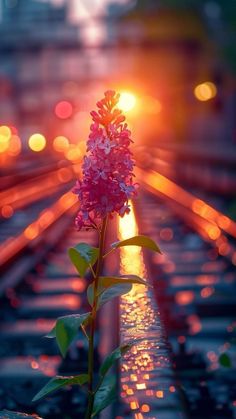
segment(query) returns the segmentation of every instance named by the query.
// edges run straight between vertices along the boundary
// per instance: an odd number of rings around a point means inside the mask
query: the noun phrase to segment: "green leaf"
[[[93,282],[88,286],[87,291],[87,299],[91,307],[93,306],[94,298],[94,282]]]
[[[106,289],[98,298],[98,304],[99,308],[101,306],[112,299],[116,297],[118,297],[127,293],[132,289],[132,284],[130,283],[124,283],[120,284],[117,284]]]
[[[114,363],[122,357],[132,346],[132,344],[127,344],[129,343],[121,345],[117,348],[110,354],[106,357],[101,366],[99,372],[101,376],[105,376],[105,375]]]
[[[110,295],[109,299],[126,293],[130,291],[132,287],[128,287],[127,284],[131,285],[136,283],[141,285],[150,286],[145,280],[136,275],[122,275],[124,276],[116,277],[109,276],[105,277],[99,277],[97,295],[99,298],[98,306],[99,306],[109,300],[106,298]],[[94,297],[94,282],[87,288],[87,295],[88,301],[91,306],[93,305]],[[108,291],[110,293],[106,292],[109,288],[113,289]],[[102,294],[105,293],[105,295]]]
[[[89,318],[90,314],[90,311],[89,313],[81,314],[70,315],[58,318],[56,324],[55,328],[57,344],[58,344],[60,351],[64,358],[68,349],[68,348],[73,340],[76,336],[78,332],[79,327],[83,324],[86,324]]]
[[[68,249],[69,256],[72,262],[76,268],[79,273],[81,277],[83,277],[85,273],[89,266],[89,265],[93,266],[97,260],[99,252],[99,248],[93,247],[85,243],[79,243],[78,245],[73,248]]]
[[[231,359],[230,358],[228,354],[226,353],[222,353],[219,357],[219,361],[220,365],[226,368],[230,368],[232,365]]]
[[[55,338],[56,336],[56,324],[51,331],[46,335],[44,336],[47,338]]]
[[[101,307],[103,305],[110,300],[116,297],[120,296],[129,292],[132,288],[132,283],[126,281],[123,283],[116,283],[113,285],[103,289],[101,287],[99,288],[100,292],[98,296],[98,301],[97,308]],[[87,290],[87,295],[89,303],[92,307],[94,299],[94,283],[90,284]]]
[[[88,374],[80,374],[82,375],[75,376],[71,376],[67,377],[63,376],[57,376],[51,379],[36,395],[33,399],[32,401],[34,402],[44,397],[50,393],[62,387],[67,385],[71,385],[75,384],[82,385],[88,382]]]
[[[151,286],[145,280],[140,277],[136,275],[123,275],[119,277],[111,277],[109,276],[105,277],[101,277],[99,278],[98,289],[98,295],[100,292],[100,288],[103,289],[108,288],[111,286],[118,284],[128,283],[133,284],[139,284],[147,286]]]
[[[36,414],[30,415],[20,412],[9,411],[5,409],[1,411],[0,412],[0,418],[3,419],[43,419]]]
[[[110,377],[106,377],[106,378],[101,386],[95,395],[94,405],[92,414],[92,418],[109,405],[116,399],[116,381],[114,376],[108,376]]]
[[[161,252],[159,248],[155,242],[153,240],[146,236],[142,235],[138,235],[128,239],[121,241],[116,242],[111,245],[114,249],[125,246],[139,246],[144,247],[159,253],[161,254]]]

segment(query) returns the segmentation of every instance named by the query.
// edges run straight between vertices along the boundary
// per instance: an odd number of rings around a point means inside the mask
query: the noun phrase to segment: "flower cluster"
[[[76,224],[78,229],[84,228],[99,228],[103,219],[107,216],[115,212],[122,216],[129,211],[128,201],[135,193],[137,185],[133,183],[133,172],[134,162],[132,158],[132,154],[129,148],[131,142],[130,135],[125,119],[120,110],[115,107],[119,100],[119,95],[112,91],[107,91],[104,98],[97,103],[98,111],[91,111],[93,122],[90,128],[90,134],[87,143],[87,154],[84,158],[82,168],[83,178],[77,181],[74,191],[78,195],[80,202],[80,209],[76,219]]]

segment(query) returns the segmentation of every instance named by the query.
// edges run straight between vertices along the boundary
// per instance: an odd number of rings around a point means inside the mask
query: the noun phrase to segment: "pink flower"
[[[133,172],[134,162],[129,146],[132,141],[130,137],[131,134],[124,122],[125,118],[116,106],[119,100],[119,95],[112,91],[107,91],[104,98],[97,103],[98,111],[91,111],[93,122],[90,128],[90,133],[87,143],[87,154],[84,158],[82,166],[82,179],[77,181],[74,191],[78,196],[80,201],[80,209],[76,219],[76,225],[78,229],[84,228],[100,228],[103,219],[107,216],[111,216],[115,212],[122,216],[129,211],[128,200],[136,194],[137,184],[133,184]]]

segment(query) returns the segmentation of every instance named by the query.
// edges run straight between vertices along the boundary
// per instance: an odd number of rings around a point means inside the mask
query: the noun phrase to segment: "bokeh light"
[[[120,97],[118,104],[119,109],[120,109],[125,112],[127,112],[134,108],[134,107],[136,103],[136,98],[132,93],[128,92],[121,92]]]
[[[12,136],[9,143],[8,154],[11,156],[18,156],[20,154],[22,146],[20,137],[16,135],[12,135]]]
[[[14,213],[13,208],[9,205],[4,205],[1,210],[1,213],[2,217],[6,218],[10,218],[13,214]]]
[[[34,133],[36,134],[31,135],[28,141],[29,148],[33,151],[35,152],[39,152],[43,150],[45,148],[46,144],[46,139],[43,135],[39,133]]]
[[[7,141],[2,140],[2,138],[0,138],[0,153],[2,153],[8,150],[9,146],[9,142]]]
[[[1,125],[3,126],[0,126],[0,153],[2,153],[8,150],[9,146],[9,144],[11,136],[11,131],[9,127],[5,125]]]
[[[55,151],[59,152],[63,152],[69,148],[69,143],[68,139],[64,136],[56,136],[53,142],[53,147]]]
[[[66,101],[61,101],[57,103],[55,107],[55,114],[58,118],[62,119],[66,119],[72,116],[73,108],[70,102]]]
[[[82,159],[82,153],[80,147],[75,145],[70,145],[70,146],[67,151],[66,150],[65,156],[68,160],[74,162],[78,161]]]
[[[194,90],[194,94],[196,98],[200,101],[207,101],[215,97],[217,93],[217,89],[214,83],[210,82],[207,81],[196,86]]]
[[[0,138],[2,141],[6,141],[6,142],[10,140],[11,134],[11,130],[8,126],[4,125],[3,125],[1,126],[0,127]]]

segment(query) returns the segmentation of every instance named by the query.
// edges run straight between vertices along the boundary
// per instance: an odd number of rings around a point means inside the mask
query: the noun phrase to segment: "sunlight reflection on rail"
[[[170,405],[174,406],[177,411],[175,396],[168,390],[173,382],[169,362],[168,352],[165,347],[162,334],[162,330],[156,305],[148,287],[139,284],[135,284],[130,292],[122,297],[120,306],[121,314],[121,341],[128,341],[132,338],[137,339],[137,343],[134,345],[129,353],[125,355],[121,364],[121,398],[129,405],[129,409],[133,412],[135,418],[144,418],[143,413],[150,412],[152,418],[157,408],[161,406],[169,409]],[[143,253],[140,247],[134,246],[121,247],[121,259],[120,270],[122,274],[135,274],[145,278],[147,274],[143,258]],[[123,240],[138,234],[138,229],[132,204],[131,207],[131,212],[123,218],[119,218],[119,239]],[[168,402],[159,399],[164,399],[168,391]]]

